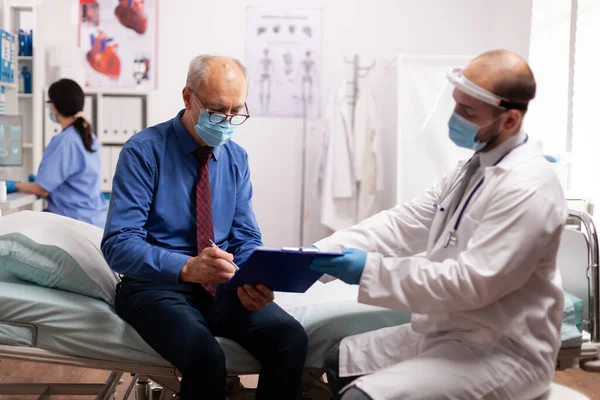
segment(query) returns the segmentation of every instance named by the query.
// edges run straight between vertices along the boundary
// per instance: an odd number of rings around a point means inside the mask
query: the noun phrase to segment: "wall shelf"
[[[5,88],[16,89],[17,89],[17,84],[13,83],[4,82],[0,82],[0,86],[4,86]]]
[[[5,31],[18,33],[20,29],[37,32],[32,45],[33,56],[18,56],[18,43],[15,43],[13,63],[15,70],[15,82],[11,83],[0,82],[0,86],[4,86],[5,98],[5,115],[20,115],[22,119],[22,138],[23,162],[21,166],[6,170],[6,179],[26,180],[30,173],[36,174],[43,155],[44,143],[44,116],[48,114],[43,101],[43,91],[46,84],[45,58],[41,56],[46,54],[45,47],[46,30],[45,3],[51,3],[39,0],[1,0],[0,10],[2,10],[1,25]],[[27,66],[31,74],[31,93],[20,93],[18,82],[20,72],[23,66]],[[40,212],[43,208],[43,202],[37,202],[31,207]]]

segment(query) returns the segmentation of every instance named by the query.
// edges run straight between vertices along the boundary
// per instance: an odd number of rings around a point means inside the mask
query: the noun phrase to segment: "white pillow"
[[[65,290],[100,299],[114,306],[116,284],[119,280],[118,275],[112,271],[106,262],[100,249],[103,232],[100,228],[77,220],[46,212],[23,211],[0,218],[0,269],[4,269],[21,279],[43,286]]]

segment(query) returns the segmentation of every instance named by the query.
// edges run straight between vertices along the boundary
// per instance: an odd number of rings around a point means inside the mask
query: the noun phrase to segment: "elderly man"
[[[549,389],[559,348],[563,297],[556,257],[567,214],[566,202],[559,182],[551,166],[543,156],[540,144],[530,141],[521,128],[528,103],[534,98],[536,86],[533,74],[525,61],[515,54],[502,50],[485,53],[473,60],[463,71],[455,70],[447,76],[455,88],[453,94],[456,105],[448,124],[450,138],[456,145],[474,150],[476,154],[415,201],[379,214],[317,243],[319,249],[330,251],[343,249],[344,257],[314,261],[313,268],[359,286],[359,302],[413,312],[411,325],[388,328],[347,338],[331,351],[327,361],[330,386],[336,394],[347,383],[341,399],[533,399]],[[414,256],[425,251],[427,256]]]
[[[181,400],[225,398],[226,372],[225,357],[214,336],[220,336],[236,341],[258,359],[262,366],[257,392],[259,399],[297,399],[307,350],[307,336],[302,326],[273,302],[273,293],[264,286],[246,286],[234,292],[225,291],[220,284],[227,282],[235,272],[235,263],[241,267],[254,249],[261,245],[261,235],[252,208],[252,191],[247,155],[241,147],[229,140],[235,134],[235,126],[245,122],[249,115],[245,101],[247,93],[247,77],[244,67],[236,60],[211,56],[198,56],[191,62],[185,87],[182,92],[185,108],[173,119],[135,134],[124,146],[117,165],[102,250],[111,268],[124,276],[117,290],[116,309],[119,315],[136,329],[145,341],[182,373],[180,396]]]

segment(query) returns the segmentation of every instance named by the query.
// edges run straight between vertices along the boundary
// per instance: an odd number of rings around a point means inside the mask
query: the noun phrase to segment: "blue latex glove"
[[[30,175],[29,173],[28,180],[30,182],[35,182],[36,178],[36,177],[32,172]]]
[[[311,268],[318,271],[338,278],[346,283],[358,285],[360,281],[366,263],[367,253],[361,250],[351,248],[351,249],[342,249],[343,256],[337,257],[323,257],[315,258],[311,264]]]
[[[11,180],[7,180],[6,183],[7,189],[7,193],[13,193],[17,191],[15,185],[20,181]]]

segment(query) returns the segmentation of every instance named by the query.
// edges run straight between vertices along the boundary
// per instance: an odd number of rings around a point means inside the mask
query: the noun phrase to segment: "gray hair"
[[[199,55],[192,59],[189,66],[186,82],[186,86],[193,90],[197,90],[202,84],[209,71],[211,61],[217,56],[210,55]],[[243,72],[247,82],[248,82],[248,77],[246,68],[238,59],[230,58]]]

